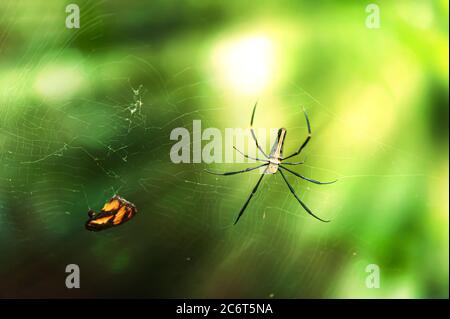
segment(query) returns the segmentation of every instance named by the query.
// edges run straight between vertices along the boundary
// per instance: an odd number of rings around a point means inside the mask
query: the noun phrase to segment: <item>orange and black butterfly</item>
[[[98,231],[106,229],[123,224],[134,217],[137,212],[135,205],[119,196],[115,195],[106,203],[98,214],[92,210],[88,211],[89,219],[85,225],[86,229],[92,231]]]

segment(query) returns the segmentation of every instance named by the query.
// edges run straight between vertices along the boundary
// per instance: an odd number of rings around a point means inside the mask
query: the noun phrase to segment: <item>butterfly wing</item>
[[[135,205],[116,195],[107,202],[103,207],[100,213],[96,215],[96,214],[89,213],[90,219],[87,221],[85,226],[87,230],[94,231],[98,231],[110,228],[111,227],[120,225],[124,223],[134,217],[137,211]]]
[[[115,196],[112,198],[106,203],[105,204],[101,210],[102,212],[106,212],[117,211],[123,204],[123,202],[124,200],[118,196]]]
[[[87,230],[94,231],[98,231],[106,229],[112,227],[113,225],[112,221],[114,217],[114,214],[110,214],[109,216],[101,216],[101,213],[94,218],[91,219],[87,221],[85,226]]]

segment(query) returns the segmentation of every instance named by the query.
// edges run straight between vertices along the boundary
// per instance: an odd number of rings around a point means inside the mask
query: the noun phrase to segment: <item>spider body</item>
[[[287,131],[285,128],[279,128],[276,140],[268,157],[269,164],[266,168],[264,172],[264,174],[275,174],[278,170],[281,163],[284,143]]]
[[[256,146],[264,156],[265,159],[251,157],[241,152],[235,147],[233,148],[247,158],[259,161],[265,163],[255,167],[251,167],[240,171],[220,173],[209,172],[216,175],[233,175],[243,173],[264,167],[265,168],[253,190],[241,209],[235,222],[235,224],[239,221],[250,201],[257,190],[264,176],[270,174],[280,173],[287,186],[296,199],[306,212],[315,218],[323,222],[329,222],[329,220],[324,220],[315,215],[301,200],[296,194],[294,189],[285,177],[284,171],[285,171],[307,181],[320,185],[325,184],[330,184],[337,181],[326,182],[322,182],[306,177],[295,172],[282,165],[282,164],[291,165],[299,165],[305,162],[283,162],[287,159],[299,155],[305,146],[307,145],[311,138],[311,129],[308,117],[305,111],[304,112],[308,130],[308,135],[297,151],[287,157],[283,157],[283,147],[287,132],[286,128],[280,128],[278,131],[276,140],[268,156],[259,144],[253,128],[253,122],[257,104],[255,104],[253,110],[250,124],[251,128],[251,134],[255,142]]]

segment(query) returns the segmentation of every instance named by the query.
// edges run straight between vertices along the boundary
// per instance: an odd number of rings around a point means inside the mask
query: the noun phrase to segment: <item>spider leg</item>
[[[306,120],[308,129],[308,135],[306,139],[300,147],[296,152],[288,156],[283,158],[283,160],[290,158],[299,154],[300,154],[303,149],[308,143],[310,141],[311,137],[312,134],[309,120],[307,114],[305,110],[304,111],[303,109]]]
[[[323,222],[328,222],[331,220],[324,220],[315,215],[299,198],[296,194],[293,188],[287,180],[285,176],[281,170],[278,170],[289,188],[291,192],[300,204],[310,215]]]
[[[283,162],[285,161],[281,162],[284,164],[291,165],[297,165],[304,164],[306,162],[307,158],[306,155],[304,159],[305,160],[298,162]]]
[[[239,220],[243,214],[245,210],[253,196],[256,192],[264,176],[264,174],[262,174],[257,183],[253,189],[252,192],[245,203],[241,209],[237,218],[234,223],[235,226],[236,224]]]
[[[328,182],[322,182],[306,177],[299,174],[291,170],[286,167],[279,165],[280,168],[284,169],[294,175],[310,182],[321,185],[327,184],[331,184],[336,182],[337,180],[332,181]]]
[[[252,159],[253,160],[260,161],[268,163],[269,161],[264,159],[260,159],[256,157],[252,157],[245,154],[234,146],[233,147],[234,149],[246,158]]]
[[[299,162],[283,162],[283,164],[290,165],[298,165],[306,163],[304,162],[306,161],[303,161]]]
[[[264,151],[259,144],[256,137],[253,126],[253,122],[256,109],[257,103],[258,102],[256,102],[253,109],[250,126],[251,126],[251,134],[255,142],[257,147],[266,158],[270,158],[269,157]]]
[[[211,174],[218,175],[231,175],[243,173],[254,170],[261,167],[269,165],[267,164],[269,163],[265,163],[260,165],[259,165],[255,167],[246,168],[246,169],[238,171],[230,172],[221,173],[217,173],[210,171],[206,169],[207,172]]]

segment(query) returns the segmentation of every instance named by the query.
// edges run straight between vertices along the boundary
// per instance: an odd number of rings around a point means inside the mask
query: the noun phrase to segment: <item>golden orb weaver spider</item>
[[[309,120],[305,110],[304,113],[308,130],[308,135],[306,139],[296,152],[288,156],[284,157],[282,156],[284,143],[286,137],[287,131],[285,128],[280,128],[278,131],[277,137],[269,155],[266,154],[259,144],[254,131],[253,124],[257,103],[255,103],[252,114],[250,124],[251,135],[257,147],[266,159],[251,157],[238,150],[234,145],[233,148],[245,157],[251,159],[262,162],[264,162],[264,164],[238,171],[222,173],[208,172],[215,175],[233,175],[248,172],[262,167],[266,167],[247,200],[241,209],[234,224],[238,222],[258,188],[264,176],[268,174],[274,174],[279,172],[291,192],[306,212],[315,218],[323,222],[328,222],[331,220],[324,220],[315,215],[300,199],[295,192],[293,187],[288,181],[283,171],[288,172],[300,178],[313,183],[321,185],[335,183],[337,180],[329,182],[321,182],[301,175],[282,165],[282,164],[291,165],[297,165],[305,163],[303,162],[283,162],[287,159],[299,155],[311,139],[311,128]]]

